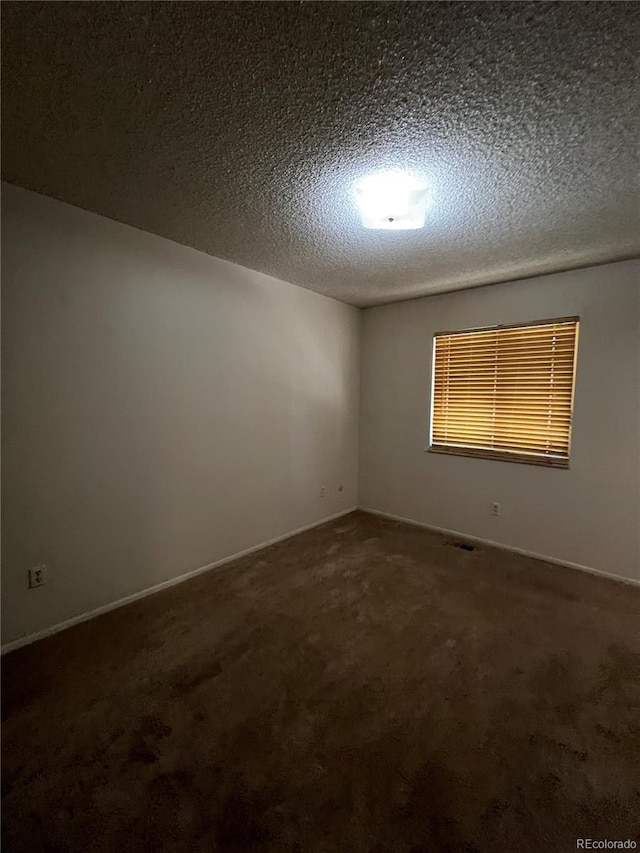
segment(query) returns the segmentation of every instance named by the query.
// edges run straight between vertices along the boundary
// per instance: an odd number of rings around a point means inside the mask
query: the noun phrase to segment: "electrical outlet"
[[[48,581],[48,567],[45,565],[39,565],[29,569],[28,572],[29,588],[33,589],[45,585]]]
[[[496,502],[493,502],[492,505],[491,514],[494,516],[500,516],[501,514],[501,508],[500,503]]]
[[[321,498],[324,498],[326,495],[326,489],[323,485],[320,490],[320,494]]]

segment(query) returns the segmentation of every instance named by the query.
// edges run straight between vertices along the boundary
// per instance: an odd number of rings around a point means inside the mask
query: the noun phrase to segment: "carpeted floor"
[[[467,552],[437,534],[356,513],[6,656],[3,669],[4,733],[3,743],[4,853],[19,851],[190,851],[325,853],[555,852],[576,850],[576,837],[640,840],[640,589],[481,546]]]

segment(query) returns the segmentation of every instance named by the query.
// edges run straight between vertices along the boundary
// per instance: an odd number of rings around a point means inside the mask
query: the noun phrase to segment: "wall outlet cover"
[[[31,589],[40,587],[44,585],[48,582],[48,567],[43,564],[30,568],[28,571],[29,588]]]

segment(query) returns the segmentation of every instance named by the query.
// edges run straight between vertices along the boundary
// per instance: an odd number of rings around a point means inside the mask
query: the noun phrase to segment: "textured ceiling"
[[[3,4],[3,175],[6,180],[360,306],[640,255],[637,139],[640,3],[375,3],[9,2]],[[366,231],[360,224],[349,190],[357,177],[388,167],[406,167],[428,178],[434,200],[424,229],[417,231]]]

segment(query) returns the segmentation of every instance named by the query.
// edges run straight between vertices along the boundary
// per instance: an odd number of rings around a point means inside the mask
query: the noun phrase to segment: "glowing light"
[[[390,171],[370,175],[358,181],[354,186],[354,197],[361,214],[363,226],[370,229],[403,230],[423,228],[430,197],[429,190],[424,181],[398,171]]]

